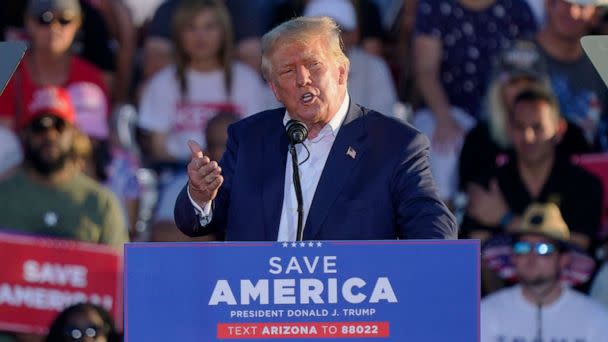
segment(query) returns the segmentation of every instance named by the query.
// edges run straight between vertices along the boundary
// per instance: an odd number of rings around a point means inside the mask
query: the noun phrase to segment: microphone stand
[[[300,178],[297,155],[296,149],[294,144],[289,144],[289,151],[291,155],[293,171],[293,180],[296,197],[298,206],[297,209],[297,228],[296,241],[303,241],[303,215],[304,211],[303,204],[303,198],[301,185]]]

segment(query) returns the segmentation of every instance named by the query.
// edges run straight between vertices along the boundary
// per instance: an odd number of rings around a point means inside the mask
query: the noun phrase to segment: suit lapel
[[[265,235],[264,240],[271,241],[276,241],[278,236],[279,227],[284,194],[285,174],[285,167],[287,159],[288,143],[287,137],[285,133],[282,120],[284,113],[284,108],[277,110],[276,119],[273,119],[271,125],[268,129],[268,134],[264,134],[262,148],[262,154],[260,160],[263,172],[262,177],[262,190],[265,230]]]
[[[334,142],[322,173],[314,195],[310,210],[308,214],[304,233],[305,239],[315,239],[331,207],[344,185],[348,178],[347,176],[357,165],[362,158],[364,151],[364,141],[365,136],[364,121],[361,117],[363,114],[360,108],[351,102],[348,113],[342,125]]]

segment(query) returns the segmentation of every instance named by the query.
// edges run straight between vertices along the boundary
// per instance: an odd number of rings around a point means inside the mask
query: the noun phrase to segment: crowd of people
[[[209,159],[219,162],[226,146],[228,126],[259,111],[283,106],[262,67],[263,34],[292,17],[330,16],[340,28],[343,52],[349,60],[348,97],[357,103],[399,121],[408,122],[430,139],[430,166],[441,199],[455,214],[461,238],[479,239],[487,250],[508,243],[513,272],[486,265],[482,270],[482,341],[603,341],[608,335],[608,194],[604,191],[608,177],[591,169],[583,156],[592,155],[601,162],[608,152],[608,88],[581,47],[580,39],[587,34],[608,34],[608,2],[600,0],[147,0],[32,0],[1,2],[0,9],[0,40],[28,40],[28,51],[0,98],[0,229],[108,245],[120,250],[127,241],[204,241],[224,239],[221,233],[197,237],[184,236],[174,221],[174,204],[188,180],[187,167],[192,155],[187,143],[194,140]],[[82,305],[65,310],[51,327],[47,341],[118,339],[113,324],[101,307]],[[565,286],[559,278],[565,268],[578,260],[572,253],[593,259],[598,266],[581,281]],[[35,336],[18,335],[22,341],[37,341]]]

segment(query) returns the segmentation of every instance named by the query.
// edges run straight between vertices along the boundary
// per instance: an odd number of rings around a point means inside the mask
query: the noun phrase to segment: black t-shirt
[[[459,189],[465,189],[467,183],[477,180],[485,174],[489,173],[509,160],[513,159],[513,151],[500,147],[491,137],[487,122],[480,122],[466,135],[459,159]],[[573,155],[577,155],[591,152],[592,148],[587,142],[581,129],[577,126],[573,124],[568,124],[568,127],[561,141],[557,146],[556,154],[560,158],[568,159]]]
[[[526,208],[532,203],[554,203],[558,205],[561,211],[562,215],[570,230],[587,235],[593,242],[599,227],[602,207],[602,185],[599,179],[585,170],[561,158],[556,160],[549,177],[537,198],[532,198],[521,178],[515,162],[510,162],[479,178],[477,183],[487,187],[491,179],[497,179],[499,187],[511,212],[517,215],[522,215]],[[500,232],[502,228],[497,226],[493,227],[484,226],[467,216],[462,225],[461,232],[466,236],[470,231],[479,230],[486,230],[494,232]]]

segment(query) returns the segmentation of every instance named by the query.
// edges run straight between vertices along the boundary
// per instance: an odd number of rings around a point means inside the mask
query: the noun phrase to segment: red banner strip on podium
[[[277,322],[270,322],[268,323],[220,323],[217,327],[217,337],[220,339],[268,339],[279,338],[283,339],[310,338],[370,338],[389,337],[389,322],[287,322],[283,323]]]

